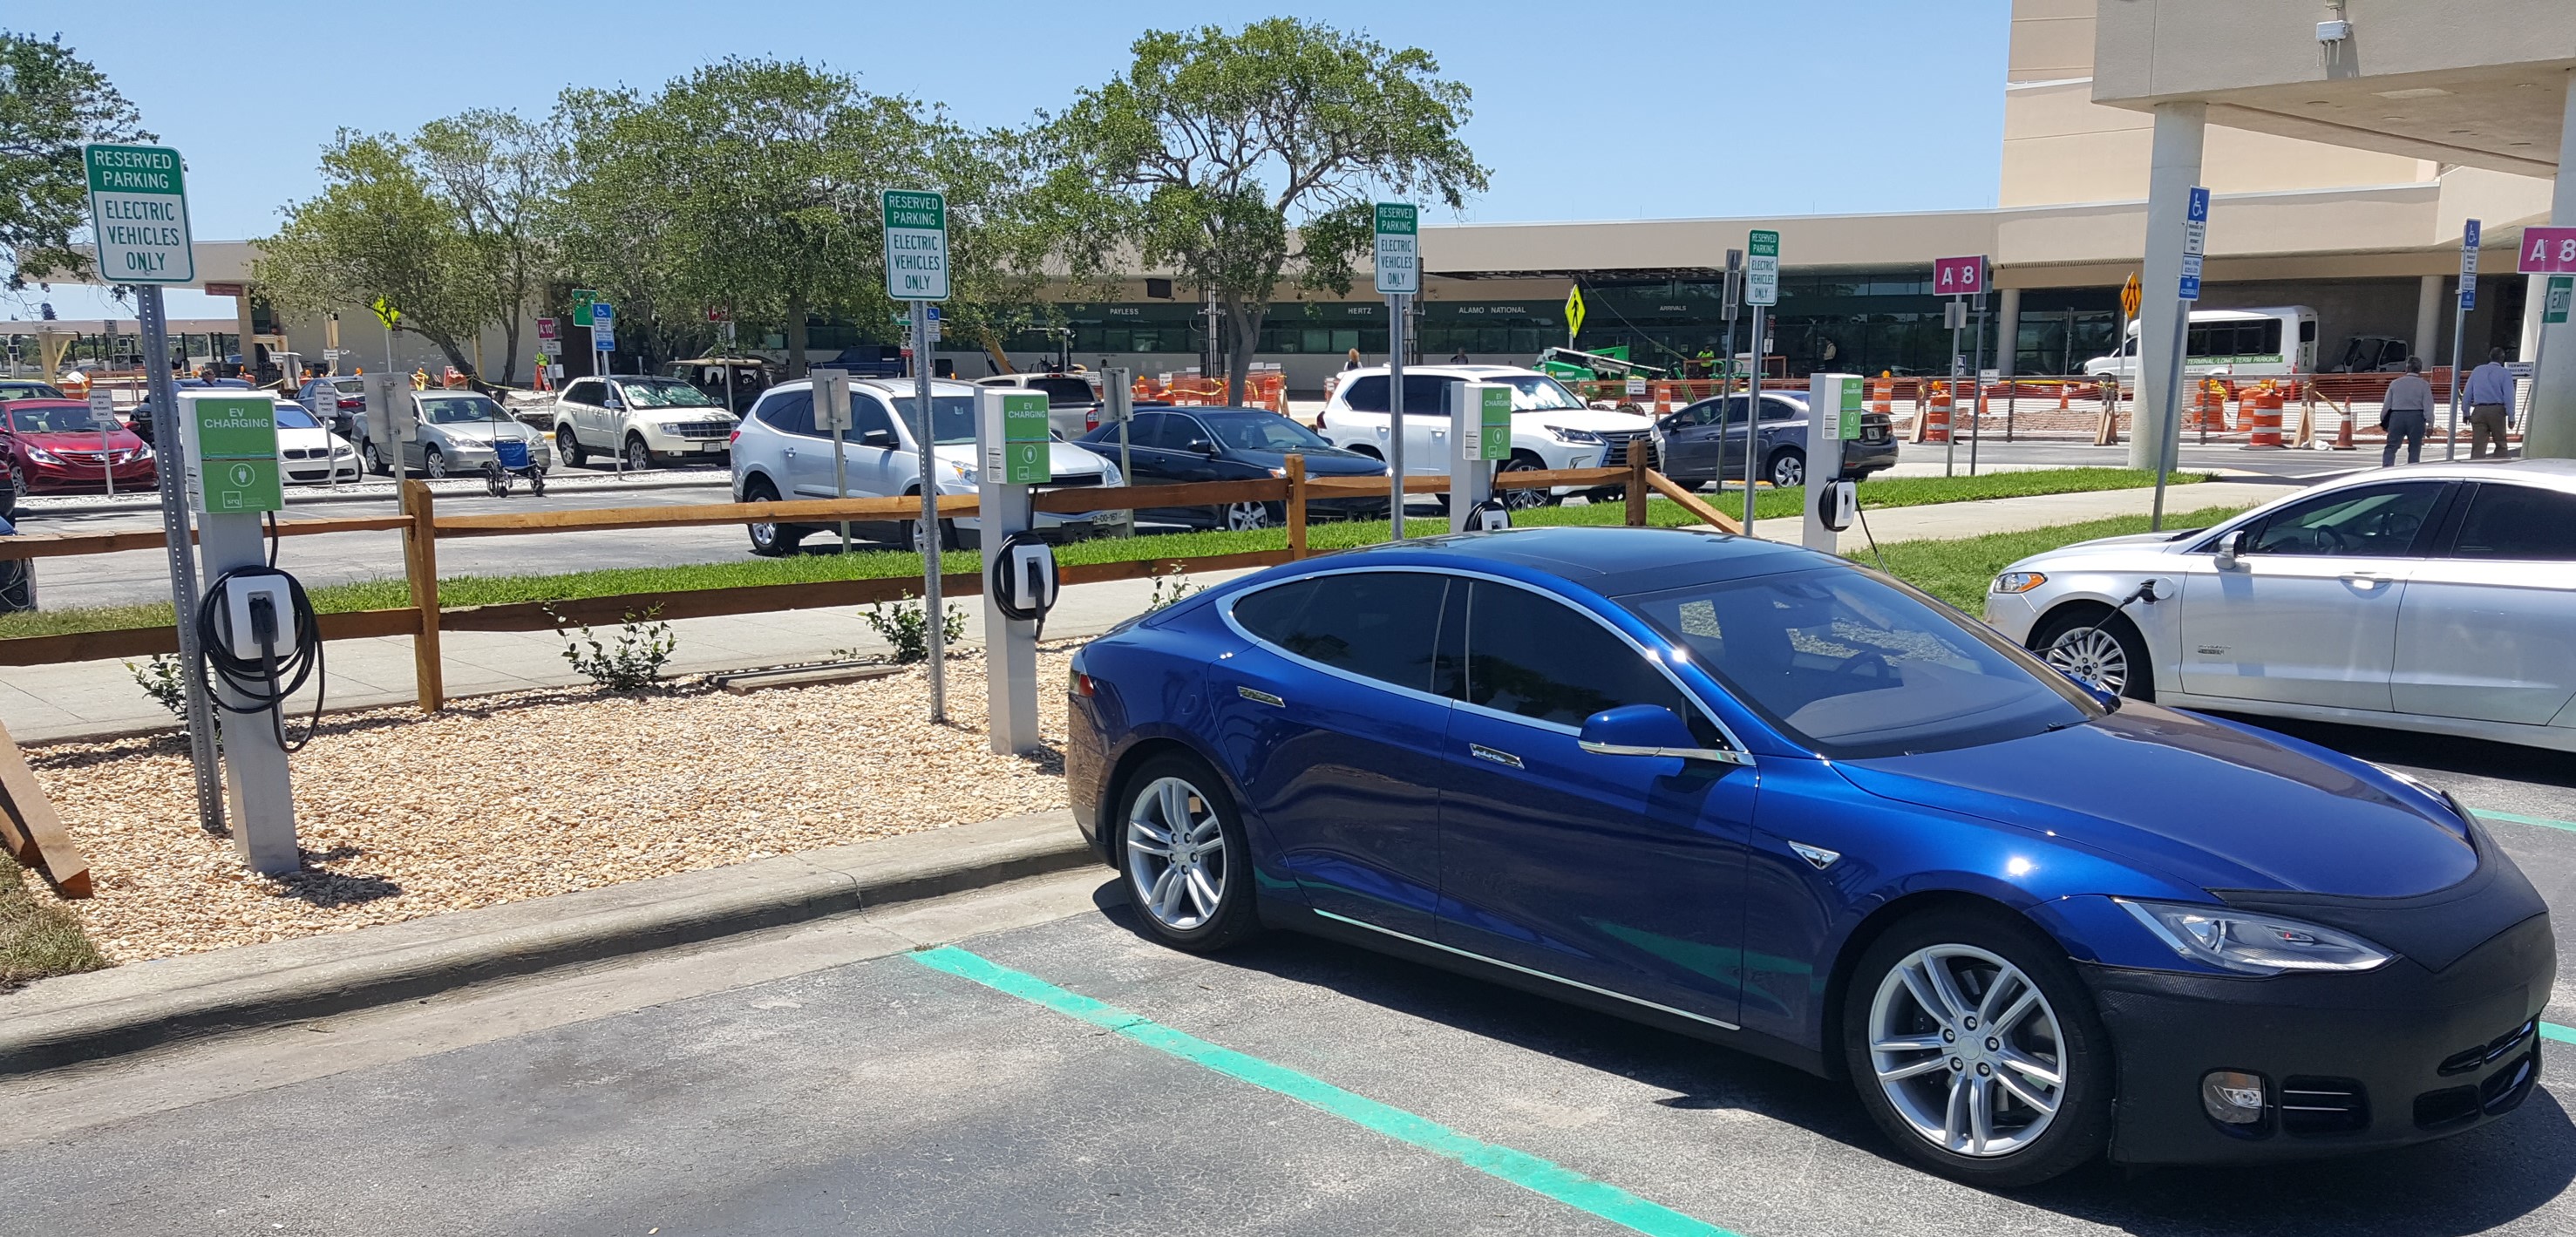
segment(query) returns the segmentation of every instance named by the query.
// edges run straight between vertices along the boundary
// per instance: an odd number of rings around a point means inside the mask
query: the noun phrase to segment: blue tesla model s
[[[1146,931],[1177,948],[1215,950],[1267,924],[1339,938],[1671,1028],[1853,1083],[1894,1143],[1937,1171],[1990,1187],[2035,1183],[2104,1154],[2124,1163],[2257,1161],[2414,1143],[2472,1128],[2516,1108],[2534,1087],[2555,959],[2545,903],[2470,815],[2438,789],[2291,738],[2093,691],[1912,588],[1826,555],[1754,540],[1674,530],[1547,528],[1439,538],[1326,556],[1233,581],[1131,622],[1081,649],[1071,672],[1070,786],[1080,828],[1129,885]]]

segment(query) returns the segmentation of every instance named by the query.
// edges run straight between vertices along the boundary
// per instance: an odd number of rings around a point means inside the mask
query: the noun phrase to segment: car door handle
[[[784,450],[784,454],[785,458],[793,459],[796,453],[794,448],[790,447]]]
[[[1524,767],[1522,760],[1515,755],[1472,742],[1469,746],[1472,755],[1479,759],[1498,764],[1509,768],[1520,769]]]
[[[2355,571],[2343,574],[2340,578],[2346,583],[2356,585],[2366,590],[2372,590],[2381,585],[2393,582],[2388,577],[2376,573]]]

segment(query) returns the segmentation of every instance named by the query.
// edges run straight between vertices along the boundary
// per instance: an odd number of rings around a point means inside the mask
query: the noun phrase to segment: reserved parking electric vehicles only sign
[[[166,147],[90,144],[83,147],[100,278],[112,284],[190,284],[196,282],[180,155]]]

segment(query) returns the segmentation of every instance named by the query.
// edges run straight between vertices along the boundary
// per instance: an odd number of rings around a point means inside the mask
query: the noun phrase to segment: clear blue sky
[[[316,191],[316,155],[337,127],[396,132],[472,106],[506,107],[541,115],[564,85],[651,87],[725,54],[805,59],[857,74],[864,88],[942,102],[965,124],[1014,125],[1117,73],[1140,30],[1241,22],[1285,12],[1428,50],[1476,95],[1467,140],[1493,172],[1493,186],[1463,216],[1478,222],[1960,209],[1996,202],[2009,0],[1694,0],[1569,3],[1303,0],[1294,6],[1229,2],[826,4],[741,0],[720,4],[643,0],[596,6],[446,0],[433,4],[271,2],[248,9],[147,0],[139,3],[35,6],[0,17],[0,27],[64,39],[113,78],[163,140],[188,155],[193,229],[201,239],[251,238],[274,230],[284,204]],[[97,317],[102,299],[57,287],[54,304],[64,317]],[[230,302],[173,296],[173,315],[230,314]],[[33,316],[33,306],[0,305],[0,317]]]

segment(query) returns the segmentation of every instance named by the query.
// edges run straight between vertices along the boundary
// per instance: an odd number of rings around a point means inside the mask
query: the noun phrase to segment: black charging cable
[[[1008,535],[994,556],[994,563],[987,586],[996,606],[1006,618],[1016,621],[1030,621],[1036,624],[1032,639],[1042,639],[1044,617],[1053,604],[1055,591],[1044,586],[1055,582],[1040,580],[1033,571],[1027,583],[1030,597],[1042,599],[1025,606],[1014,603],[1012,590],[1004,587],[1004,573],[1012,569],[1014,548],[1025,545],[1046,546],[1045,540],[1033,531],[1025,530]],[[995,633],[987,633],[988,641]],[[1051,549],[1048,558],[1052,563]]]
[[[195,619],[199,646],[208,673],[245,703],[234,705],[210,683],[210,695],[221,709],[240,715],[267,712],[280,747],[289,752],[299,751],[314,737],[324,705],[324,684],[314,676],[327,673],[316,613],[302,585],[292,575],[265,565],[227,570],[208,587]],[[272,577],[283,580],[291,615],[279,616],[268,597],[255,598],[250,606],[251,637],[261,650],[257,658],[240,657],[233,652],[227,598],[234,583]],[[312,717],[301,739],[287,742],[282,720],[284,703],[310,679],[317,681]]]

